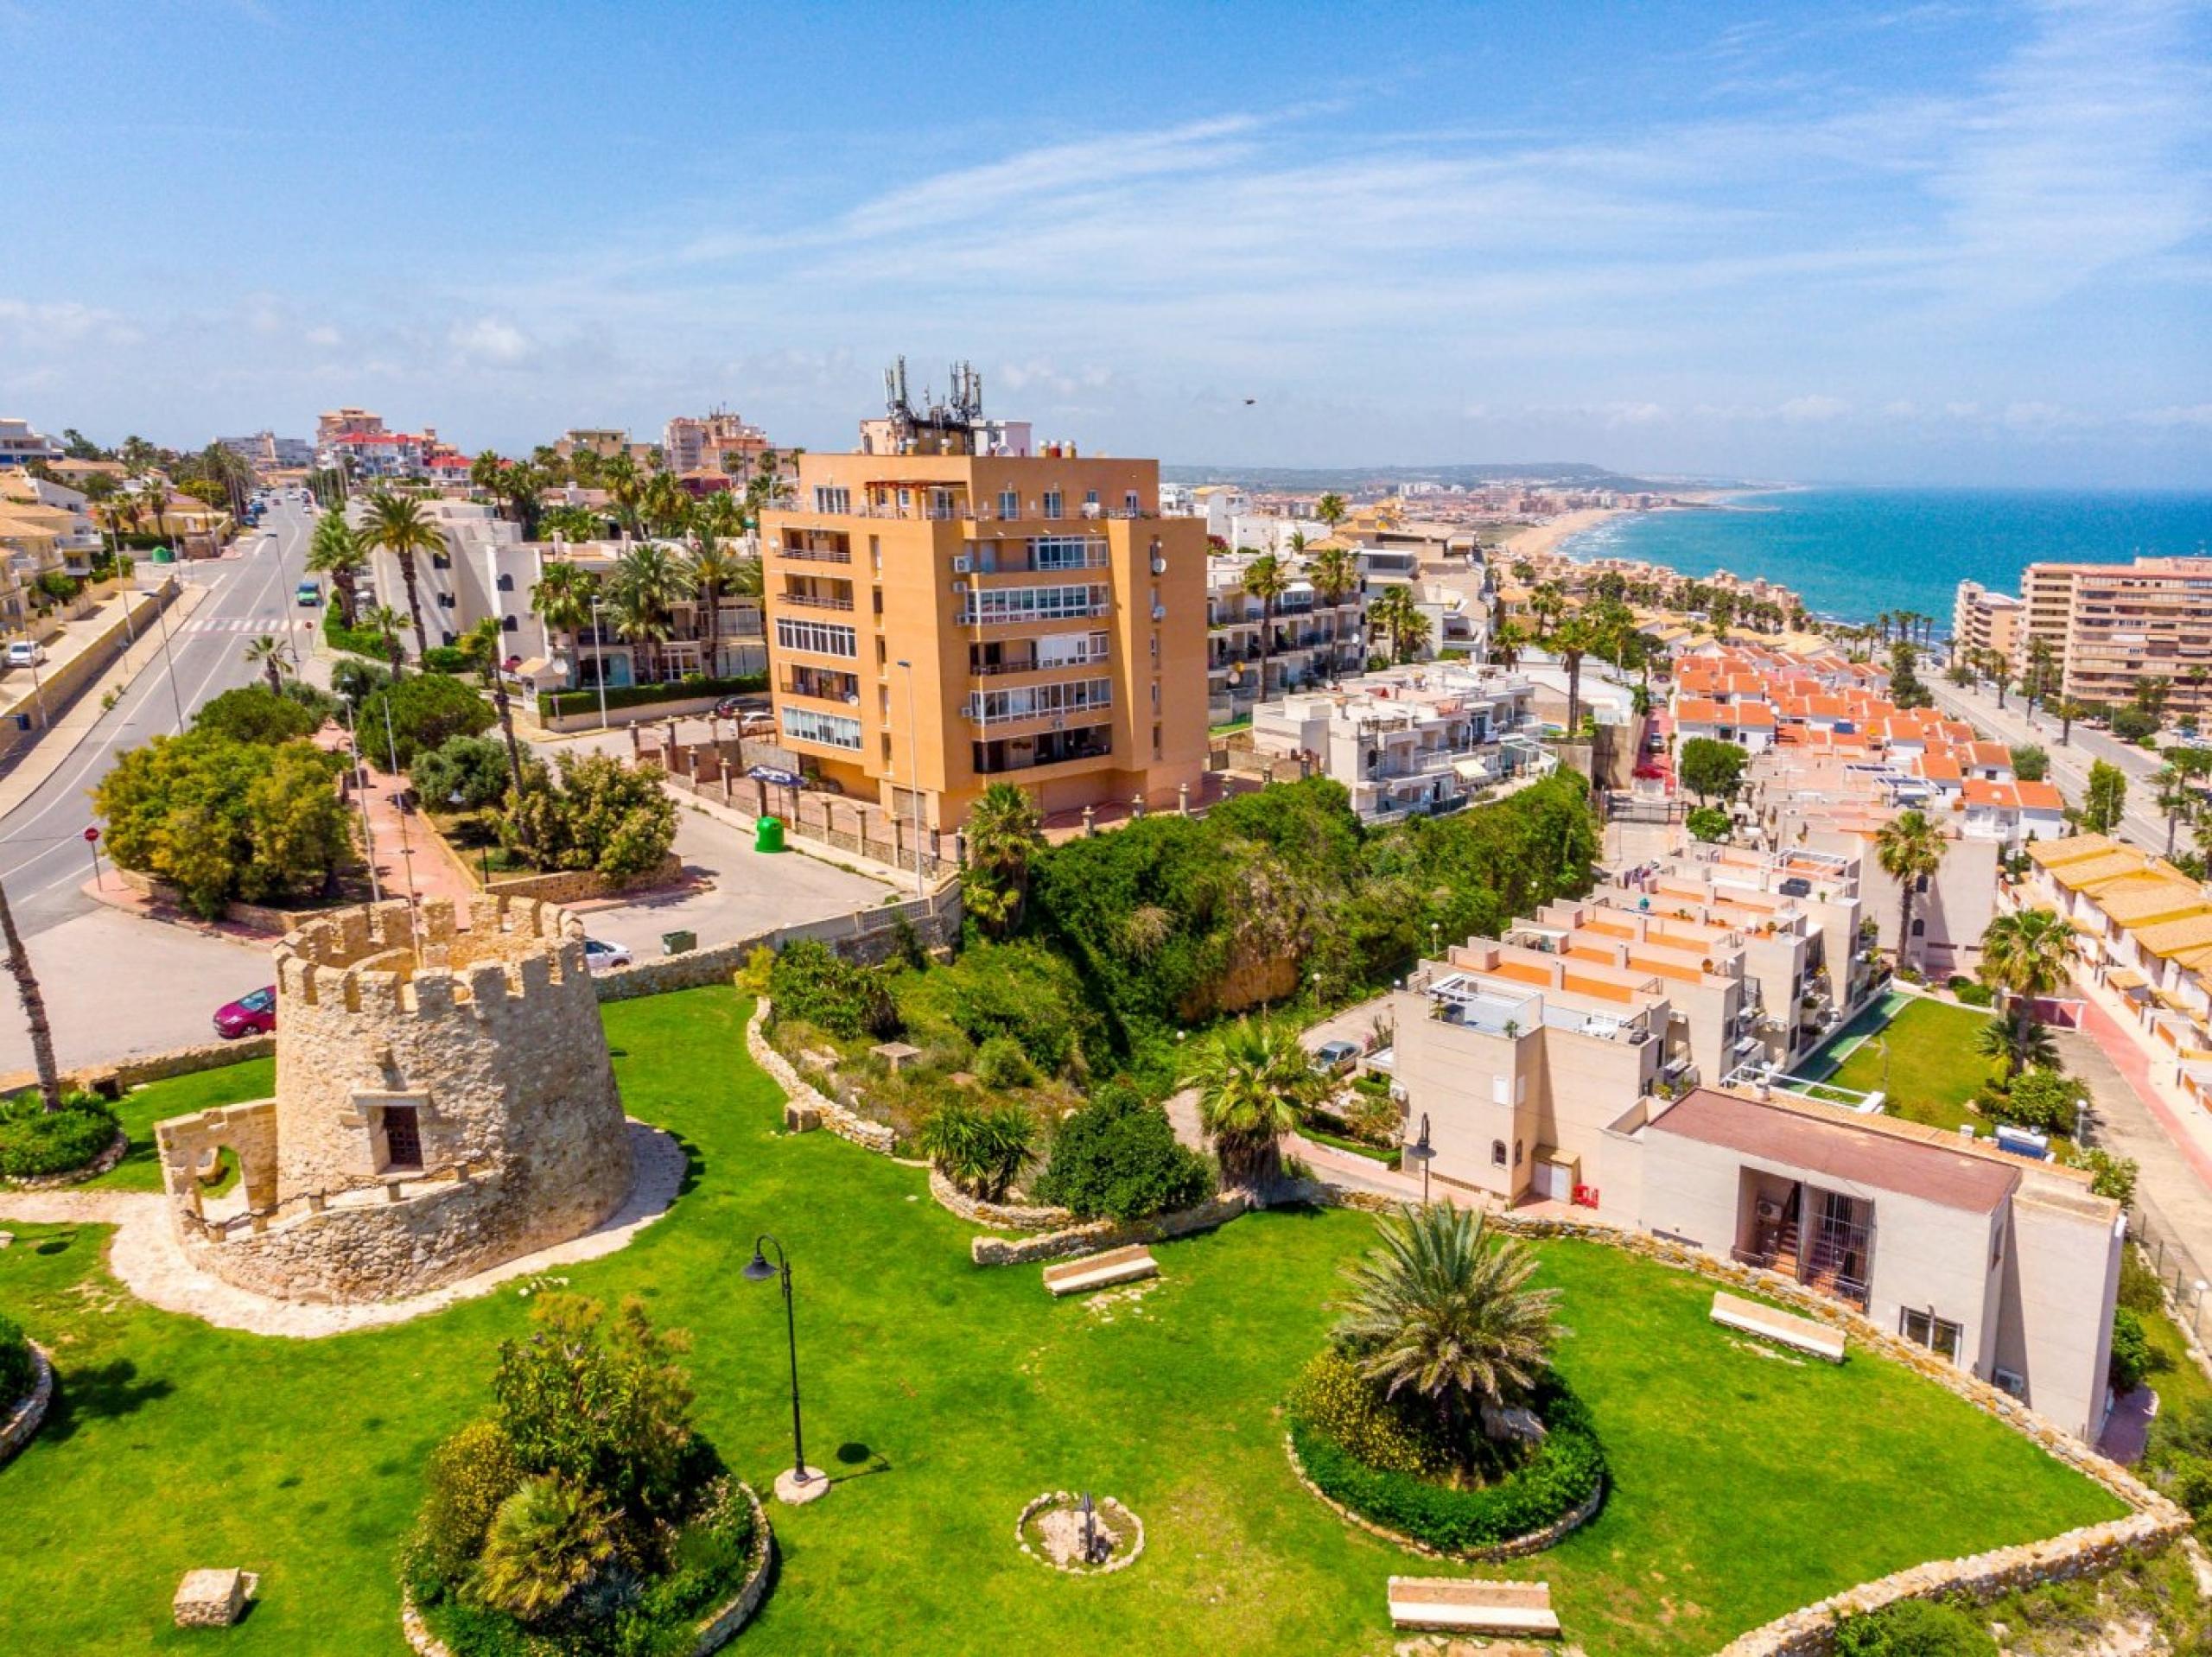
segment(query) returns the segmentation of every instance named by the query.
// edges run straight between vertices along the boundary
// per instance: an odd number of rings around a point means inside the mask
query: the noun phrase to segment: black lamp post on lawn
[[[795,1461],[791,1471],[777,1479],[778,1495],[788,1503],[795,1504],[813,1500],[828,1491],[828,1478],[822,1471],[809,1468],[804,1457],[800,1396],[797,1363],[792,1275],[787,1254],[779,1240],[763,1233],[756,1241],[754,1255],[742,1269],[742,1275],[747,1281],[764,1282],[779,1279],[786,1312]],[[763,1244],[775,1246],[779,1262],[772,1267],[765,1257]]]
[[[1415,1143],[1405,1148],[1404,1155],[1418,1162],[1421,1165],[1423,1182],[1423,1205],[1429,1203],[1429,1165],[1437,1153],[1431,1142],[1428,1115],[1424,1112],[1421,1119],[1420,1131]]]

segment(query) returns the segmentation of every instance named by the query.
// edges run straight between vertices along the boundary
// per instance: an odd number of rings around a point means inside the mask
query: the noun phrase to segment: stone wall
[[[429,1289],[588,1231],[622,1204],[632,1180],[629,1140],[583,953],[582,924],[550,905],[493,895],[474,899],[466,931],[449,902],[426,903],[411,927],[404,901],[344,911],[294,932],[274,951],[282,1008],[275,1100],[156,1124],[165,1183],[181,1240],[195,1265],[239,1287],[282,1298],[339,1301],[391,1298]],[[238,1152],[246,1197],[244,1210],[210,1216],[194,1174],[202,1153],[220,1143]],[[419,1159],[401,1160],[388,1122],[416,1126]]]
[[[963,1191],[932,1165],[930,1170],[930,1189],[938,1204],[969,1223],[1004,1230],[1038,1232],[1066,1228],[1077,1222],[1076,1214],[1064,1208],[989,1203]]]
[[[600,1000],[609,1001],[728,982],[758,949],[776,949],[799,938],[817,941],[862,964],[878,964],[894,956],[903,946],[902,921],[926,949],[950,948],[958,941],[964,916],[957,879],[946,880],[929,898],[862,908],[825,920],[771,930],[735,942],[633,964],[598,975],[594,981]]]
[[[763,1027],[771,1008],[767,997],[758,997],[746,1032],[749,1056],[781,1087],[787,1095],[785,1125],[794,1132],[824,1127],[837,1136],[880,1154],[893,1155],[896,1137],[890,1127],[860,1117],[810,1085],[767,1040]]]
[[[29,1347],[35,1373],[32,1391],[27,1397],[16,1402],[6,1414],[0,1416],[0,1465],[3,1465],[27,1445],[41,1427],[51,1402],[55,1380],[48,1355],[34,1343]]]
[[[970,1240],[971,1260],[978,1266],[1019,1265],[1094,1253],[1135,1244],[1154,1242],[1214,1228],[1256,1205],[1250,1193],[1238,1190],[1227,1191],[1195,1206],[1135,1222],[1095,1221],[1059,1230],[1014,1239],[979,1235]]]
[[[486,889],[502,897],[533,898],[541,902],[561,905],[595,900],[673,885],[683,878],[683,860],[671,851],[655,869],[627,879],[613,879],[593,870],[552,872],[494,879]],[[475,878],[476,872],[461,857],[455,860]]]
[[[98,1093],[110,1098],[149,1082],[223,1067],[248,1059],[270,1057],[275,1051],[275,1037],[264,1035],[207,1043],[65,1070],[61,1075],[65,1087]],[[24,1071],[0,1076],[0,1093],[36,1084],[35,1072]]]

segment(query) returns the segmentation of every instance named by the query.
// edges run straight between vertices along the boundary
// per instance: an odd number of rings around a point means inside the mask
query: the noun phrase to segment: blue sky
[[[895,352],[932,383],[957,355],[982,368],[988,407],[1097,448],[1190,463],[1351,464],[1577,459],[1659,473],[1831,479],[2212,486],[2212,7],[2170,0],[2041,4],[1170,6],[299,5],[272,0],[0,0],[0,138],[10,158],[0,258],[0,413],[180,444],[265,425],[302,435],[318,409],[355,402],[474,447],[526,447],[575,423],[634,428],[725,403],[789,441],[843,448]]]

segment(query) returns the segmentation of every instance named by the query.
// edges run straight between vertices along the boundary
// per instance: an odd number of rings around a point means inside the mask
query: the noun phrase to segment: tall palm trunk
[[[705,607],[705,634],[704,671],[709,678],[719,677],[719,586],[710,581],[705,585],[702,599]]]
[[[1901,968],[1908,964],[1908,950],[1911,935],[1911,923],[1915,893],[1914,886],[1918,876],[1909,874],[1900,878],[1900,930],[1897,953],[1897,962]]]
[[[1581,654],[1578,651],[1567,652],[1565,663],[1568,694],[1567,730],[1567,740],[1575,740],[1580,730],[1580,676],[1581,669]]]
[[[397,556],[405,588],[411,623],[418,647],[418,663],[428,654],[427,633],[419,595],[415,551],[404,548],[397,550]]]
[[[1272,598],[1262,598],[1262,621],[1259,639],[1260,650],[1259,697],[1263,702],[1268,695],[1267,670],[1271,653],[1271,640],[1274,603]]]
[[[357,625],[358,603],[355,585],[356,577],[352,571],[337,571],[333,573],[333,586],[338,596],[342,625],[349,630]]]
[[[0,887],[0,939],[4,939],[9,975],[13,978],[30,1037],[40,1095],[44,1109],[50,1114],[61,1109],[62,1093],[52,1035],[41,989],[3,889]]]
[[[513,720],[510,695],[495,666],[490,671],[493,699],[508,754],[512,782],[518,808],[522,801],[525,789],[524,765]],[[527,816],[518,809],[514,820],[518,841],[527,849],[531,844]]]

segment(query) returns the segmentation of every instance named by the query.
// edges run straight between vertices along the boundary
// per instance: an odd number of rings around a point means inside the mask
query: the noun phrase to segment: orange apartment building
[[[2037,642],[2046,644],[2063,673],[2063,693],[2077,701],[2125,705],[2145,678],[2161,677],[2170,681],[2168,711],[2212,716],[2212,557],[2139,556],[2131,563],[2038,562],[2023,570],[2020,602],[2025,617],[2016,635],[2012,656],[2016,673],[2024,669]]]
[[[921,820],[931,828],[956,829],[983,789],[1000,781],[1023,786],[1047,814],[1140,797],[1153,809],[1177,804],[1179,786],[1203,781],[1207,750],[1207,546],[1203,519],[1160,516],[1156,460],[1078,456],[1071,446],[1049,445],[1034,456],[980,453],[982,425],[931,413],[889,453],[804,454],[788,505],[764,512],[761,534],[766,613],[779,741],[828,780],[908,818],[918,782]]]

